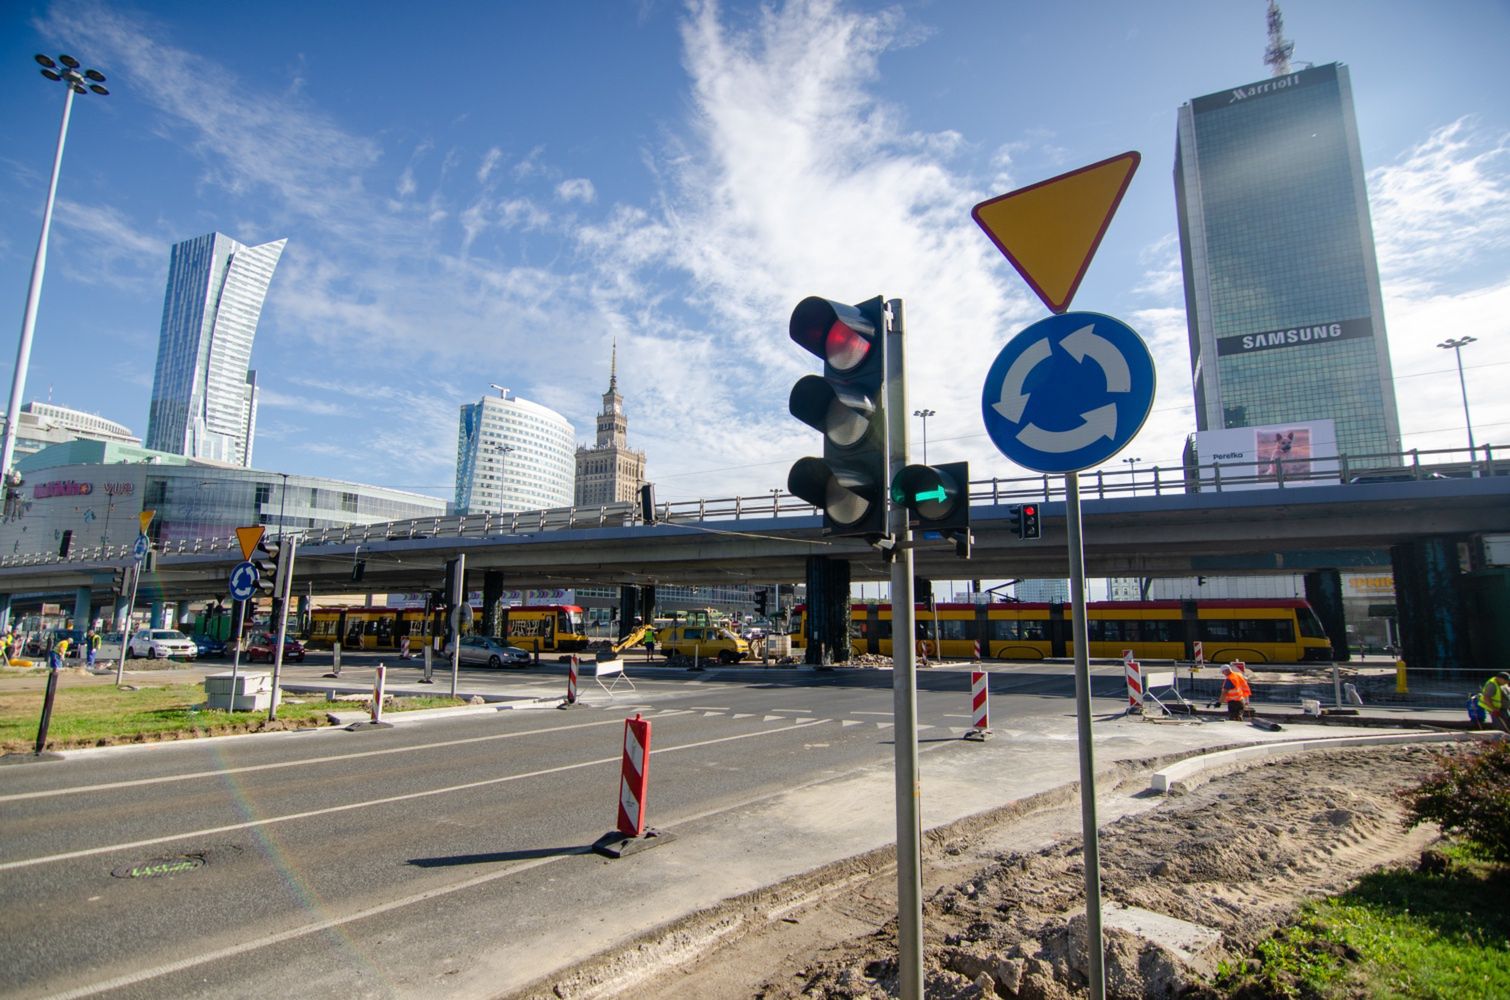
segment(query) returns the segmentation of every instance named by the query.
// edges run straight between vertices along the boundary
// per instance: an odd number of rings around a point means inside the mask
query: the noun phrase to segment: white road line
[[[505,878],[569,857],[587,853],[591,849],[581,848],[559,855],[519,862],[457,883],[424,891],[337,917],[333,917],[271,935],[122,976],[51,996],[46,1000],[75,1000],[126,987],[211,962],[246,954],[266,947],[302,937]],[[672,825],[689,824],[726,811],[724,806],[674,818]],[[784,788],[758,801],[787,794],[794,789]],[[825,777],[795,787],[809,787],[829,779]],[[920,753],[928,753],[943,743],[920,748]],[[681,750],[704,744],[694,744]]]
[[[413,746],[397,747],[343,754],[335,754],[289,761],[176,774],[158,777],[137,779],[12,794],[0,796],[0,803],[116,789],[195,779],[212,778],[221,776],[360,759],[385,755],[438,749],[462,745],[603,726],[623,724],[620,718],[556,727],[449,740]]]
[[[468,790],[613,763],[621,760],[623,755],[618,755],[512,775],[312,810],[129,842],[0,863],[0,871],[17,869],[41,864],[140,848],[173,841],[214,836],[238,830],[271,825],[319,816]],[[653,749],[651,756],[670,753],[789,731],[771,729],[706,740],[677,746]],[[805,728],[815,723],[792,728]]]
[[[891,711],[880,712],[874,711],[858,711],[851,713],[855,715],[880,716],[891,717],[894,713]]]

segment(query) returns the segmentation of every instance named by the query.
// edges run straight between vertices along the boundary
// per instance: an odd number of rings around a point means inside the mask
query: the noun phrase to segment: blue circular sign
[[[1152,406],[1156,380],[1153,360],[1141,337],[1120,321],[1098,313],[1072,312],[1043,319],[1021,332],[1002,349],[988,371],[983,388],[982,409],[986,431],[1002,455],[1026,468],[1045,473],[1065,473],[1097,466],[1117,454],[1139,432]]]
[[[150,542],[146,534],[143,533],[138,535],[133,547],[133,556],[138,561],[143,560],[147,554],[150,548]]]
[[[236,566],[232,571],[229,579],[229,593],[233,600],[245,600],[251,597],[256,591],[259,580],[259,572],[256,565],[248,561],[244,561]]]

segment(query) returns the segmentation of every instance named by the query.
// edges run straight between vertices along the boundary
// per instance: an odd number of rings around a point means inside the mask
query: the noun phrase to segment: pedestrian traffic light
[[[922,532],[936,532],[955,541],[957,553],[964,558],[969,558],[970,544],[969,468],[967,461],[937,465],[908,465],[898,472],[891,485],[891,500],[909,509],[909,522],[912,527]]]
[[[1035,539],[1040,537],[1039,506],[1033,503],[1016,506],[1013,510],[1014,526],[1019,539]]]
[[[846,536],[882,536],[888,534],[887,507],[888,458],[885,404],[886,377],[884,299],[880,296],[852,306],[817,297],[804,298],[793,311],[788,328],[791,339],[824,362],[823,376],[806,375],[794,385],[788,401],[791,414],[824,434],[823,456],[800,458],[789,471],[788,491],[823,511],[824,534]]]

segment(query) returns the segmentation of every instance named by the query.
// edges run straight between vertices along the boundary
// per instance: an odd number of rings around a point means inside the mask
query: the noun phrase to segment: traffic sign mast
[[[1095,799],[1083,537],[1078,472],[1112,458],[1139,431],[1151,408],[1155,373],[1147,348],[1135,333],[1109,316],[1065,313],[1142,158],[1138,152],[1128,152],[980,203],[971,215],[1055,316],[1030,326],[1005,346],[988,373],[982,397],[983,419],[989,436],[1006,457],[1033,471],[1064,474],[1066,534],[1070,575],[1088,949],[1088,992],[1091,1000],[1105,999],[1104,939],[1102,930],[1098,824]],[[1066,370],[1066,358],[1100,367],[1107,402],[1082,411],[1080,393],[1064,392],[1065,374],[1086,378],[1079,370]],[[1039,403],[1036,413],[1049,427],[1034,423],[1028,412],[1034,383],[1045,389],[1041,396],[1062,401],[1058,412]],[[1019,535],[1029,537],[1028,512],[1019,510]],[[1037,538],[1036,510],[1031,535]]]

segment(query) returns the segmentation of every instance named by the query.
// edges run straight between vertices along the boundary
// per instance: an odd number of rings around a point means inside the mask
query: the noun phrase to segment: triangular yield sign
[[[972,216],[1052,312],[1065,313],[1140,162],[1140,153],[1131,151],[977,204],[972,210]]]
[[[250,527],[239,527],[235,529],[241,549],[244,560],[249,560],[252,553],[264,535],[265,526],[252,526]]]

